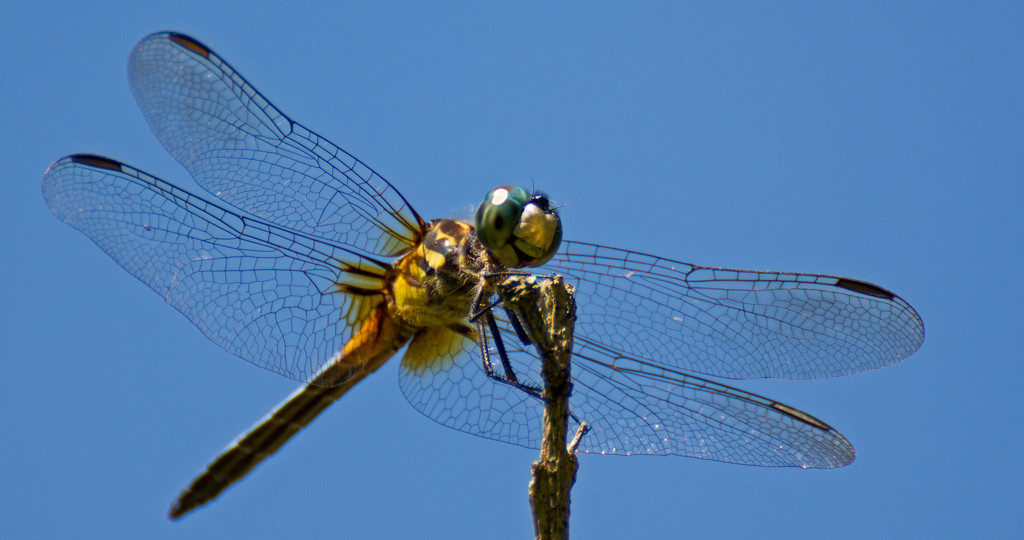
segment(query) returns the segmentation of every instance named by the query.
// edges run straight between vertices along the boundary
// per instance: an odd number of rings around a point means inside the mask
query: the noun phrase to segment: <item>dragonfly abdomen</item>
[[[212,500],[255,468],[258,464],[281,448],[287,441],[310,423],[322,412],[367,376],[378,369],[411,339],[415,331],[394,320],[385,303],[381,303],[367,318],[338,355],[307,384],[296,391],[254,426],[234,440],[192,483],[179,497],[170,510],[169,517],[176,519]]]

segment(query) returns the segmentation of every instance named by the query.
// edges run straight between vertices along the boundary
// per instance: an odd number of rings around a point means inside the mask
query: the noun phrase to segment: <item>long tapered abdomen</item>
[[[330,405],[396,353],[413,336],[413,331],[396,324],[388,313],[385,305],[381,304],[368,317],[334,360],[306,385],[295,392],[254,426],[234,440],[182,493],[169,511],[170,519],[177,519],[194,509],[214,499],[224,490],[242,478],[261,462],[279,449]]]

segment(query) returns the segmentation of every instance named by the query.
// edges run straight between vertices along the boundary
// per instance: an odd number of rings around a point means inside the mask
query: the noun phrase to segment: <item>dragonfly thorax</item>
[[[426,233],[416,248],[396,262],[392,288],[395,316],[412,327],[425,327],[459,325],[465,323],[471,309],[471,304],[483,282],[480,276],[489,263],[469,223],[447,219],[440,219],[430,222]]]

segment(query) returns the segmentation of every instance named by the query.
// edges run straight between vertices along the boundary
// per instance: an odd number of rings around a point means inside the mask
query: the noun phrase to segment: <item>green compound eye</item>
[[[479,207],[475,217],[475,227],[477,236],[482,245],[489,250],[499,263],[507,267],[540,266],[549,260],[558,249],[562,233],[561,224],[556,210],[550,208],[547,198],[542,195],[532,196],[522,188],[514,186],[499,186],[489,192]]]
[[[530,195],[522,188],[515,186],[499,186],[489,191],[478,208],[475,218],[475,226],[478,238],[485,247],[492,250],[499,250],[507,245],[513,232],[518,224],[524,207],[531,199]]]

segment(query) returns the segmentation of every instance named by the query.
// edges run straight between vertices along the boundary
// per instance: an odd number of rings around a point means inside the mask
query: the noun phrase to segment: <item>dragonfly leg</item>
[[[482,366],[488,378],[500,383],[514,387],[538,399],[544,400],[542,388],[519,381],[513,369],[496,321],[493,314],[494,307],[502,303],[501,299],[488,303],[484,306],[485,301],[484,297],[477,297],[475,313],[469,320],[476,322],[481,349]],[[503,305],[504,310],[510,323],[522,344],[528,346],[533,344],[518,317],[515,313]],[[574,422],[580,426],[576,438],[575,444],[579,445],[579,441],[591,428],[569,409],[569,415]],[[503,374],[499,374],[494,370],[493,357],[487,338],[488,334],[493,336],[495,350],[503,370]]]
[[[495,335],[496,341],[501,339],[492,313],[495,305],[500,302],[506,314],[508,322],[513,328],[516,333],[518,338],[523,345],[529,346],[534,344],[516,310],[501,300],[492,304],[487,315],[489,318],[488,322],[491,327],[491,332]],[[579,418],[573,411],[570,404],[567,411],[568,416],[580,427],[572,445],[573,448],[578,445],[583,436],[590,430],[590,426]],[[554,276],[533,276],[541,279],[553,277]],[[503,355],[505,354],[504,348],[499,347],[499,353]],[[499,288],[499,296],[501,296],[505,293]],[[520,305],[518,309],[523,309]],[[543,397],[542,393],[538,394]]]
[[[490,335],[493,336],[494,344],[500,359],[506,378],[511,384],[518,385],[519,381],[513,370],[496,321],[493,315],[493,310],[489,310],[484,316]]]
[[[513,369],[496,321],[493,314],[493,307],[499,302],[495,302],[479,310],[471,319],[476,321],[480,340],[482,366],[487,377],[497,382],[511,386],[539,399],[543,399],[541,389],[536,386],[520,382]],[[498,373],[494,368],[493,357],[488,340],[487,335],[493,336],[494,348],[502,368],[502,373]],[[484,299],[480,299],[481,304]]]
[[[532,342],[518,317],[509,309],[503,305],[503,307],[508,317],[509,321],[516,333],[519,340],[525,345],[532,345]]]

